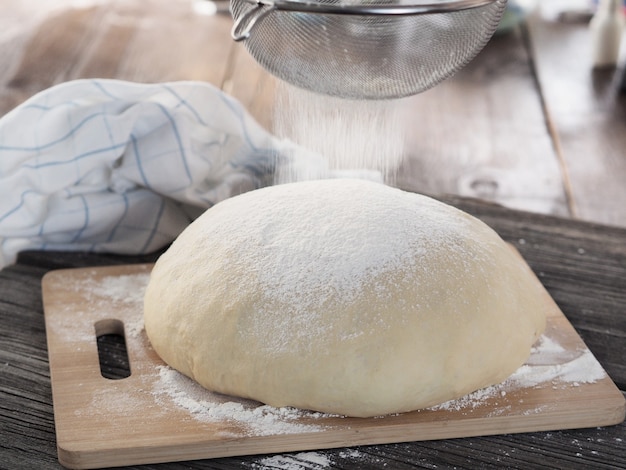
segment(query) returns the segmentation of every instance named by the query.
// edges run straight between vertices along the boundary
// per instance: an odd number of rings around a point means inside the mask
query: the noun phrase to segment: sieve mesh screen
[[[484,47],[495,31],[506,5],[506,0],[495,0],[481,6],[450,11],[408,15],[386,14],[334,14],[300,11],[282,10],[278,2],[268,7],[248,0],[231,0],[231,11],[236,21],[255,9],[269,8],[253,27],[244,42],[250,54],[268,71],[279,78],[299,87],[327,95],[353,99],[382,99],[403,97],[425,91],[453,74],[465,65]],[[406,5],[406,0],[389,0],[386,5]],[[343,4],[332,0],[318,0],[318,4]],[[351,0],[350,5],[373,5],[366,2]]]

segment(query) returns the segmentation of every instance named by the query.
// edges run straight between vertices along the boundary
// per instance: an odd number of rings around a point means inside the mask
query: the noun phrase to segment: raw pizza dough
[[[277,407],[290,406],[357,417],[368,417],[429,407],[504,380],[527,360],[532,345],[545,328],[546,294],[525,263],[492,229],[472,216],[427,197],[362,180],[340,179],[293,183],[257,190],[220,202],[191,224],[156,263],[145,296],[145,328],[153,347],[166,363],[213,391],[256,400]]]

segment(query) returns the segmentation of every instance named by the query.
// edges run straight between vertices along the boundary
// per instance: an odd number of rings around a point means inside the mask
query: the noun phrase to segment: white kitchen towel
[[[296,159],[304,160],[309,172],[313,166],[323,173],[325,164],[321,158],[274,137],[253,120],[240,103],[209,84],[198,82],[181,82],[158,84],[141,84],[112,80],[79,80],[58,85],[36,95],[0,119],[0,267],[13,262],[18,252],[26,249],[81,250],[127,254],[149,253],[168,244],[202,211],[225,198],[272,183],[275,166]]]

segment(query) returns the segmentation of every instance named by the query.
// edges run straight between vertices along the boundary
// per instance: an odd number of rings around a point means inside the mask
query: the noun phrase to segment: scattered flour
[[[96,311],[103,308],[112,308],[127,307],[132,309],[135,313],[138,308],[142,309],[144,292],[149,280],[150,274],[148,271],[135,273],[126,275],[115,275],[103,276],[94,271],[94,273],[87,272],[79,278],[74,279],[71,288],[84,299],[84,303],[89,304],[89,311]]]
[[[329,457],[319,452],[303,452],[293,455],[276,455],[264,458],[257,462],[252,464],[252,469],[267,470],[271,469],[290,470],[321,470],[329,467],[332,463]]]
[[[344,459],[360,459],[364,457],[364,454],[360,451],[356,449],[347,449],[340,452],[339,456]]]
[[[86,343],[95,338],[95,319],[111,319],[123,321],[126,338],[138,338],[144,330],[143,312],[143,296],[150,277],[149,270],[126,275],[100,276],[97,271],[86,271],[79,276],[73,279],[71,284],[62,286],[82,300],[78,303],[70,302],[63,306],[65,313],[59,320],[55,321],[53,326],[55,333],[68,342],[79,342]]]
[[[586,348],[578,351],[569,351],[555,341],[544,334],[531,351],[531,356],[526,365],[519,368],[505,383],[518,388],[528,388],[536,386],[542,383],[551,382],[554,386],[563,385],[572,385],[577,386],[582,383],[594,383],[606,377],[606,373],[590,351]]]
[[[146,287],[149,281],[149,272],[125,275],[104,277],[98,282],[91,281],[89,288],[90,293],[101,299],[95,303],[100,306],[105,305],[111,305],[115,306],[121,304],[127,308],[135,311],[142,312],[143,306],[143,298]],[[126,315],[127,319],[124,322],[124,330],[127,338],[138,338],[144,329],[143,315]]]
[[[322,424],[305,424],[301,420],[314,421],[331,415],[307,411],[289,407],[277,408],[251,401],[227,396],[208,391],[195,382],[168,366],[157,366],[159,379],[155,384],[153,393],[156,399],[164,395],[170,399],[178,406],[188,411],[194,419],[207,422],[216,422],[223,421],[236,422],[246,429],[247,434],[257,436],[319,432],[327,428]]]
[[[505,398],[511,391],[527,388],[531,388],[548,383],[555,389],[578,386],[583,383],[594,383],[606,377],[606,373],[590,351],[586,349],[579,351],[571,358],[566,353],[572,354],[553,339],[543,334],[532,349],[529,360],[502,383],[478,390],[456,400],[449,401],[430,408],[432,410],[465,410],[478,408],[487,401],[496,398]],[[559,359],[566,357],[564,361]],[[542,410],[538,407],[537,412]]]
[[[338,453],[308,452],[302,452],[294,454],[283,454],[260,458],[259,460],[251,464],[251,468],[257,470],[321,470],[329,468],[333,466],[342,467],[340,460],[353,463],[357,462],[369,468],[375,468],[380,466],[380,458],[363,452],[355,448],[348,448],[340,450]],[[382,466],[387,466],[386,461]],[[339,457],[337,461],[334,456]]]
[[[524,365],[513,374],[505,383],[515,384],[519,388],[529,388],[545,382],[552,382],[555,386],[559,383],[564,384],[570,384],[577,386],[583,383],[593,383],[607,376],[605,372],[589,350],[583,350],[580,356],[569,362],[563,364],[541,365]]]
[[[77,285],[83,290],[87,292],[92,296],[101,297],[110,302],[121,302],[127,304],[137,304],[141,305],[145,289],[149,280],[150,273],[146,272],[115,276],[106,276],[96,280],[92,278],[87,278]]]

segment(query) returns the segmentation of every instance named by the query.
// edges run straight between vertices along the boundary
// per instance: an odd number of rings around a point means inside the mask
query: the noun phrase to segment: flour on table
[[[583,383],[594,383],[606,377],[606,373],[588,348],[574,352],[578,353],[568,361],[558,360],[568,351],[552,339],[543,334],[536,346],[532,348],[530,358],[526,365],[522,366],[510,377],[505,381],[504,385],[514,386],[518,388],[530,388],[542,383],[551,382],[555,388],[561,388],[570,385],[577,386]],[[536,362],[537,357],[542,359],[541,363]]]
[[[121,302],[127,304],[137,304],[141,305],[145,289],[149,280],[149,272],[124,275],[106,276],[101,278],[96,281],[88,278],[84,282],[83,286],[87,287],[88,292],[99,297],[103,297],[110,301]]]
[[[279,454],[265,457],[261,457],[250,465],[250,468],[257,470],[324,470],[333,466],[342,467],[343,461],[365,465],[369,468],[376,468],[380,466],[380,458],[363,452],[356,448],[347,448],[336,452],[331,451],[327,452],[321,451],[292,453],[288,454]]]
[[[74,303],[69,303],[64,307],[67,311],[71,311],[71,315],[65,315],[63,321],[59,321],[54,324],[55,332],[69,342],[87,342],[95,337],[94,318],[107,318],[123,320],[126,338],[138,338],[144,330],[143,316],[141,314],[143,307],[143,296],[150,277],[149,272],[142,272],[125,275],[100,276],[96,270],[92,271],[85,270],[84,274],[74,280],[70,288],[83,299],[79,310]]]
[[[141,311],[142,309],[144,292],[149,280],[150,272],[143,272],[134,274],[111,276],[106,276],[96,280],[89,278],[86,279],[79,285],[90,298],[92,306],[101,311],[104,309],[113,307],[116,310],[111,312],[111,317],[116,318],[119,314],[119,308],[126,308]],[[144,329],[143,317],[141,315],[133,316],[133,319],[124,321],[125,336],[134,338],[138,337]]]
[[[554,340],[544,334],[539,339],[535,346],[531,350],[531,355],[528,361],[502,383],[478,390],[456,400],[452,400],[430,408],[430,410],[467,410],[480,407],[485,401],[505,397],[512,391],[527,388],[532,388],[549,382],[553,389],[561,389],[586,383],[594,383],[606,377],[606,373],[588,348],[578,352],[571,360],[564,362],[558,360],[568,351]],[[495,413],[506,411],[508,405],[504,404]],[[536,413],[542,410],[537,408]]]
[[[317,420],[332,415],[306,411],[288,407],[277,408],[261,404],[254,401],[231,397],[211,392],[205,389],[194,381],[168,366],[157,366],[159,378],[155,383],[153,394],[157,400],[164,395],[172,400],[174,404],[188,411],[194,419],[207,422],[220,422],[225,421],[236,422],[246,428],[250,435],[258,436],[318,432],[322,431],[327,427],[322,424],[306,424],[301,422],[302,419]]]
[[[281,470],[320,470],[329,468],[332,462],[328,456],[318,452],[302,452],[294,455],[275,455],[264,458],[252,464],[252,468],[256,470],[274,469]]]

